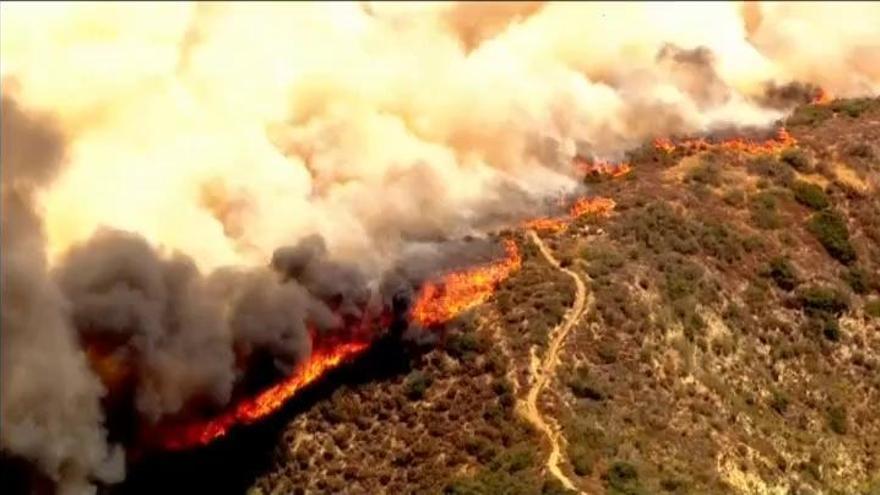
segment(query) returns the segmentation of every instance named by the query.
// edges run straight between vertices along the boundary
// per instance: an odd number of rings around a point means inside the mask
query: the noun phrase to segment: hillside
[[[341,386],[290,422],[276,447],[272,469],[256,480],[249,493],[585,493],[880,494],[880,257],[880,100],[837,100],[798,108],[784,125],[797,144],[767,153],[734,147],[714,146],[666,148],[649,143],[630,154],[631,173],[619,178],[591,177],[590,194],[614,199],[616,206],[610,215],[584,215],[562,230],[504,232],[517,240],[523,259],[522,269],[501,285],[491,300],[450,325],[441,345],[413,354],[405,369],[385,379]],[[577,280],[584,284],[586,296],[580,301]]]

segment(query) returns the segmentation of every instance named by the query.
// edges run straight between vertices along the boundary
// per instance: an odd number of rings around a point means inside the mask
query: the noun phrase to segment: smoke
[[[0,156],[2,164],[2,249],[0,253],[2,321],[0,344],[0,367],[2,374],[0,385],[0,444],[4,450],[33,460],[42,471],[69,493],[88,491],[91,478],[111,483],[122,479],[124,468],[121,452],[107,445],[99,400],[104,392],[102,385],[90,371],[69,318],[69,308],[56,283],[48,276],[41,221],[33,203],[35,193],[52,180],[64,157],[63,137],[43,119],[29,115],[13,101],[4,97],[2,101]]]
[[[37,462],[43,471],[69,488],[121,477],[121,467],[104,437],[100,404],[103,388],[132,387],[138,413],[148,421],[185,413],[196,403],[218,408],[231,398],[248,362],[266,355],[283,371],[310,355],[311,337],[343,337],[351,321],[379,312],[438,269],[483,257],[488,250],[479,243],[447,244],[446,240],[476,234],[538,211],[546,198],[577,188],[570,161],[577,154],[612,159],[649,137],[764,126],[776,120],[814,84],[837,96],[876,93],[880,85],[880,8],[877,4],[761,3],[630,4],[626,3],[259,3],[1,4],[0,9],[0,74],[3,84],[3,447]],[[57,133],[30,113],[51,113]]]

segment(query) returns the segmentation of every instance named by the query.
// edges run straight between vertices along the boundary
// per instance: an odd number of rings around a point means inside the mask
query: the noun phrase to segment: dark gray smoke
[[[691,49],[684,49],[672,44],[665,44],[659,51],[657,55],[657,61],[669,71],[672,79],[681,90],[690,95],[701,109],[720,104],[730,98],[731,91],[714,69],[715,57],[711,50],[705,47],[698,47]]]
[[[762,104],[775,108],[784,109],[789,109],[801,104],[809,103],[819,96],[821,89],[813,84],[793,81],[792,82],[780,85],[773,82],[767,83],[764,96],[761,101]]]
[[[0,252],[0,284],[2,311],[0,347],[0,443],[4,452],[32,460],[43,473],[58,483],[59,493],[89,493],[92,481],[116,482],[124,476],[122,452],[107,445],[100,402],[104,390],[100,381],[91,373],[70,321],[69,306],[53,280],[48,276],[42,222],[34,206],[34,195],[49,183],[58,171],[64,156],[64,139],[44,119],[30,115],[7,96],[2,98],[0,157],[2,169],[2,248]]]

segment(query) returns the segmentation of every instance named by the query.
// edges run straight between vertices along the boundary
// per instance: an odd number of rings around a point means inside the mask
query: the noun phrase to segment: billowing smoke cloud
[[[100,402],[104,389],[99,380],[91,373],[69,317],[69,308],[57,285],[48,277],[41,221],[33,203],[35,193],[53,179],[64,157],[64,143],[60,134],[42,119],[28,115],[15,102],[3,97],[0,127],[0,162],[2,166],[2,249],[0,255],[2,322],[0,344],[0,367],[2,374],[0,385],[0,445],[5,450],[34,460],[43,472],[71,493],[88,490],[92,479],[110,482],[121,480],[124,468],[121,453],[107,445]]]
[[[419,3],[356,3],[178,4],[1,4],[0,69],[4,91],[27,108],[51,114],[64,140],[3,97],[3,315],[2,440],[4,449],[36,461],[44,472],[70,489],[120,478],[122,467],[105,440],[100,405],[103,388],[132,387],[137,411],[148,421],[185,412],[193,402],[219,407],[233,395],[248,361],[266,358],[285,371],[311,353],[311,332],[324,337],[347,331],[346,323],[388,306],[388,301],[437,270],[488,251],[478,244],[440,244],[534,212],[547,197],[577,187],[569,164],[576,153],[612,158],[648,137],[765,125],[775,120],[815,84],[837,96],[874,93],[880,88],[880,9],[877,4],[721,3],[689,4]]]
[[[736,4],[406,4],[378,3],[290,4],[3,5],[2,77],[28,105],[53,111],[71,138],[70,167],[43,198],[52,259],[104,226],[141,233],[149,242],[184,251],[203,269],[240,264],[264,264],[276,247],[319,233],[335,255],[357,261],[365,271],[380,271],[408,239],[467,233],[493,203],[506,202],[512,189],[527,203],[552,191],[573,187],[568,164],[575,152],[584,150],[610,158],[648,136],[772,122],[780,111],[761,105],[767,82],[813,81],[837,96],[876,90],[879,7],[870,3],[836,6],[808,3],[740,6]]]

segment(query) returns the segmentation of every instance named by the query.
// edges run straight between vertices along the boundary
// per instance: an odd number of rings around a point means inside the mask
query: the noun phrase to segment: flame
[[[585,197],[577,200],[570,209],[570,216],[573,218],[577,218],[586,214],[591,214],[593,213],[605,216],[609,215],[616,205],[615,201],[609,198],[601,197],[597,197],[589,198]]]
[[[226,434],[231,427],[237,424],[250,424],[266,416],[279,408],[292,396],[330,370],[353,358],[368,348],[368,342],[346,342],[338,345],[315,350],[308,360],[286,379],[251,398],[238,403],[234,408],[217,417],[199,422],[167,426],[159,432],[159,443],[165,448],[171,450],[179,450],[206,444]]]
[[[832,99],[831,94],[822,88],[819,87],[810,103],[816,105],[823,105],[829,103]]]
[[[566,230],[568,226],[566,219],[544,217],[527,221],[523,224],[523,228],[536,230],[558,232]]]
[[[521,258],[516,243],[509,239],[505,241],[506,258],[486,265],[448,274],[439,283],[428,282],[422,288],[411,311],[412,320],[423,327],[440,324],[453,318],[462,312],[486,301],[491,295],[497,285],[521,267]]]
[[[307,361],[301,364],[295,372],[279,383],[264,390],[255,396],[241,401],[225,412],[210,419],[192,422],[160,425],[156,437],[160,446],[169,450],[180,450],[206,444],[226,434],[233,425],[253,423],[277,410],[288,400],[305,387],[332,369],[364,352],[370,346],[372,322],[361,322],[351,331],[359,340],[331,345],[325,344],[317,347]],[[422,289],[411,313],[412,319],[423,327],[445,322],[462,312],[485,301],[492,293],[496,285],[520,267],[521,259],[515,242],[505,240],[506,258],[487,265],[468,269],[447,275],[438,283],[427,283]],[[386,315],[382,316],[379,325],[387,325]]]
[[[715,142],[702,138],[687,139],[676,142],[666,138],[658,138],[653,141],[655,149],[668,153],[676,151],[681,151],[686,154],[691,154],[704,151],[715,150],[722,150],[755,154],[762,153],[775,153],[796,144],[797,140],[789,134],[783,126],[777,131],[776,136],[765,140],[756,140],[738,137]]]
[[[617,163],[612,163],[607,161],[601,160],[594,162],[580,156],[576,156],[573,161],[574,169],[585,176],[607,176],[614,178],[623,176],[631,172],[632,168],[630,164],[625,162]]]

